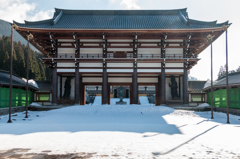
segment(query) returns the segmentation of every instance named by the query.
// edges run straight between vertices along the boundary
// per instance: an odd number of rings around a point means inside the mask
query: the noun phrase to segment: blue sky
[[[51,18],[54,12],[54,8],[73,9],[78,9],[89,10],[94,9],[99,10],[108,9],[106,10],[145,9],[171,9],[188,8],[187,10],[190,18],[193,19],[205,21],[211,21],[218,20],[219,23],[229,20],[233,25],[229,29],[229,70],[237,69],[240,64],[240,50],[238,46],[240,43],[240,17],[240,9],[239,11],[240,1],[238,0],[0,0],[0,19],[10,21],[15,20],[19,22],[23,22],[25,20],[33,21]],[[195,77],[201,80],[205,80],[210,79],[210,48],[206,48],[200,55],[201,60],[191,70],[191,76]],[[213,49],[214,79],[216,79],[220,66],[225,64],[225,34],[213,43]]]

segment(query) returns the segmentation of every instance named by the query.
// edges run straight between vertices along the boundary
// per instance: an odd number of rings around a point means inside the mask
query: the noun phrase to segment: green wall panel
[[[25,106],[26,102],[26,90],[16,88],[12,88],[12,107],[21,106]],[[11,89],[7,88],[0,87],[0,108],[4,108],[9,106],[9,90]],[[33,102],[33,92],[31,91],[29,91],[28,100],[29,104]]]
[[[222,107],[226,108],[227,107],[226,100],[226,89],[223,89],[215,91],[213,93],[213,106],[218,107]],[[229,108],[235,108],[240,109],[240,88],[231,88],[233,89],[229,89]],[[211,92],[209,92],[208,95],[208,104],[211,105]]]

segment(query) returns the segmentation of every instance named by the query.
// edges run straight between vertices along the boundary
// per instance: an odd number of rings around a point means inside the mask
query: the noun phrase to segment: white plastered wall
[[[138,83],[158,83],[158,78],[138,78]]]
[[[132,78],[113,78],[109,77],[108,79],[108,83],[132,83]]]
[[[82,80],[83,83],[102,83],[102,78],[100,77],[92,77],[94,78],[88,77],[83,77]]]
[[[83,54],[98,54],[102,55],[103,51],[103,49],[101,48],[80,48],[80,57],[82,53]]]
[[[107,67],[133,67],[133,63],[107,63]]]
[[[107,42],[133,42],[133,40],[129,39],[108,39]]]
[[[142,73],[151,73],[149,72],[154,73],[155,72],[156,73],[160,73],[161,71],[161,69],[137,69],[137,72]]]
[[[183,63],[167,63],[166,62],[165,67],[183,67]]]
[[[103,66],[103,64],[101,63],[79,63],[79,67],[98,67],[102,68]]]
[[[57,69],[57,72],[65,72],[66,74],[66,72],[70,73],[74,73],[75,71],[75,69]]]
[[[174,53],[177,57],[178,55],[181,56],[183,55],[183,48],[166,48],[165,54],[166,56],[170,55],[174,55]]]
[[[137,67],[139,68],[144,67],[151,67],[149,68],[154,67],[152,68],[157,67],[161,67],[161,63],[137,63]]]
[[[79,69],[80,74],[81,73],[88,72],[103,72],[103,69]]]
[[[159,39],[139,39],[138,42],[159,42],[160,44],[161,40]]]
[[[138,54],[149,55],[149,56],[153,54],[156,55],[156,54],[160,56],[161,54],[161,48],[138,48]]]
[[[57,65],[57,67],[75,67],[75,63],[66,63],[58,62]]]
[[[107,72],[114,72],[112,73],[119,72],[133,72],[133,69],[107,69]]]
[[[165,72],[168,73],[183,73],[185,71],[182,69],[165,69]]]

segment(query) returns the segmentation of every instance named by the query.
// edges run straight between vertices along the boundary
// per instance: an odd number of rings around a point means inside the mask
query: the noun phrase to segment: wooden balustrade
[[[195,58],[191,55],[175,54],[165,54],[165,57],[162,56],[164,55],[158,54],[138,54],[137,58],[142,58],[151,59],[168,58],[172,58],[176,59],[185,58],[187,56],[189,58]],[[79,58],[87,58],[91,59],[96,58],[96,59],[99,58],[103,58],[103,55],[101,54],[80,54]],[[133,55],[131,54],[126,54],[126,56],[125,57],[119,56],[119,57],[111,53],[112,54],[107,54],[107,58],[133,58]],[[57,58],[75,58],[75,55],[73,54],[62,54],[57,56],[59,57]]]

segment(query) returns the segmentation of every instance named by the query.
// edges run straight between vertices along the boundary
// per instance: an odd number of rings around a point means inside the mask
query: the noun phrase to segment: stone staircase
[[[68,99],[58,99],[57,102],[58,105],[74,105],[75,101],[74,103],[74,100]]]

